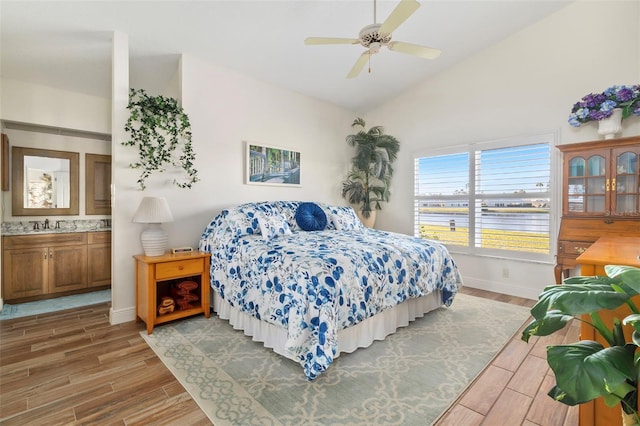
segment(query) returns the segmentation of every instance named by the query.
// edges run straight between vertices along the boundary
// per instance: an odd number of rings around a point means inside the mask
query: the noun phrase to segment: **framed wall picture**
[[[301,186],[301,153],[287,148],[263,145],[259,143],[245,141],[245,183],[248,184],[281,186]]]

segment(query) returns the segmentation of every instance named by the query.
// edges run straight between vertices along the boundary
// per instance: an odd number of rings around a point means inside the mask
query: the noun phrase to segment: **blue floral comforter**
[[[461,279],[454,261],[444,246],[436,242],[403,235],[355,226],[350,230],[348,226],[320,231],[307,232],[297,229],[293,223],[288,232],[272,233],[265,239],[255,218],[264,213],[253,203],[231,210],[225,210],[207,227],[200,241],[200,250],[211,252],[211,287],[233,306],[257,318],[287,328],[286,350],[303,366],[306,377],[311,380],[327,369],[336,355],[338,331],[358,323],[409,298],[421,297],[437,289],[442,289],[443,305],[450,305],[461,284]],[[266,216],[277,216],[290,223],[291,216],[278,205],[279,209],[267,209]],[[296,202],[286,202],[285,207],[295,206]],[[332,206],[322,206],[330,213]],[[269,207],[275,203],[262,203]]]

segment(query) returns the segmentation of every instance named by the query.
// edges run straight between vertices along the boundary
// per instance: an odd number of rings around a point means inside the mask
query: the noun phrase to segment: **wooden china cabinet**
[[[555,270],[555,281],[561,283],[563,276],[567,277],[571,269],[577,265],[576,258],[585,251],[601,236],[640,236],[640,136],[570,144],[557,146],[563,156],[563,201],[562,217],[558,239],[558,249]]]

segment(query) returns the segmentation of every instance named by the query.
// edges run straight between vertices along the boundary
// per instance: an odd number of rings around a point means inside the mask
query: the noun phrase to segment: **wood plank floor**
[[[109,304],[101,304],[66,311],[16,319],[0,321],[0,424],[5,425],[27,425],[83,424],[122,425],[150,424],[211,425],[210,421],[139,335],[145,325],[133,322],[111,326],[108,321]],[[532,340],[527,344],[521,341],[518,333],[458,400],[435,425],[478,425],[577,426],[577,410],[551,400],[546,393],[554,382],[546,365],[544,348],[551,338]],[[463,293],[528,306],[534,303],[529,300],[466,288]],[[577,327],[571,327],[567,333],[573,340],[577,335]]]
[[[494,359],[440,419],[436,422],[435,426],[515,425],[532,426],[578,426],[578,407],[570,407],[552,400],[547,394],[555,383],[553,374],[546,362],[546,346],[579,340],[579,325],[572,324],[560,333],[545,337],[532,337],[527,344],[520,337],[523,326]],[[529,307],[533,306],[534,301],[470,288],[464,288],[464,293]]]

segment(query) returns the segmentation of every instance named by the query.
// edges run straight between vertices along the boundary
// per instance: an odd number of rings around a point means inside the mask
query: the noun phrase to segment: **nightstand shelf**
[[[136,316],[146,324],[148,334],[151,334],[155,325],[203,313],[208,319],[210,315],[209,298],[210,293],[209,284],[209,276],[210,254],[199,252],[177,254],[167,254],[159,256],[150,256],[138,255],[134,256],[136,264]],[[186,298],[182,300],[183,306],[178,302],[180,298],[175,296],[176,287],[186,283],[195,288],[188,295],[197,299],[190,302]],[[158,309],[163,297],[171,297],[175,302],[173,311],[160,314]]]

